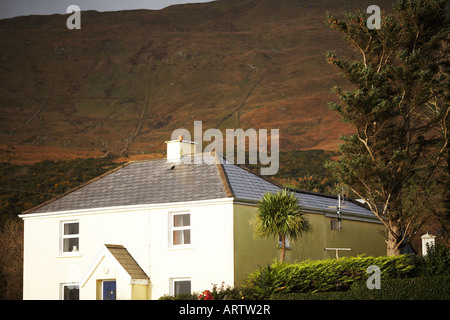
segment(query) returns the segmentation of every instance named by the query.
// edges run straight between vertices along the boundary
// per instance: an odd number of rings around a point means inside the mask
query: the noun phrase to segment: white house
[[[212,284],[224,284],[232,286],[243,281],[248,273],[278,257],[277,241],[256,239],[250,222],[256,213],[256,202],[264,193],[278,191],[282,186],[230,162],[206,162],[188,164],[180,161],[180,157],[197,157],[191,141],[175,140],[168,143],[168,158],[127,163],[65,194],[19,215],[24,221],[24,278],[23,291],[24,299],[159,299],[162,295],[198,292],[211,288]],[[336,210],[331,208],[337,204],[336,197],[307,192],[295,191],[312,225],[312,231],[296,243],[291,243],[286,260],[319,259],[334,257],[335,253],[323,250],[330,247],[344,247],[352,250],[338,253],[342,255],[354,255],[358,254],[383,255],[386,249],[383,236],[379,232],[385,229],[370,212],[359,203],[348,201],[342,211],[342,229],[336,228]]]

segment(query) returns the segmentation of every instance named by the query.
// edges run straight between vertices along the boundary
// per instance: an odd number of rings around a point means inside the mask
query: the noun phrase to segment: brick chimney
[[[167,161],[170,162],[180,162],[183,156],[192,155],[196,154],[196,145],[197,143],[191,141],[185,140],[183,140],[183,136],[178,136],[177,140],[166,141],[167,145]]]

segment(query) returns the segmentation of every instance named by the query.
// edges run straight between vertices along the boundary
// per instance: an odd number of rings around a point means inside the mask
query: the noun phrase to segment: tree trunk
[[[392,226],[391,227],[392,230],[388,230],[387,245],[387,255],[390,256],[396,256],[400,255],[404,246],[402,242],[402,235],[400,226],[398,225],[394,222]]]
[[[283,235],[281,237],[281,247],[280,262],[284,262],[285,260],[286,244],[286,237],[287,236]]]

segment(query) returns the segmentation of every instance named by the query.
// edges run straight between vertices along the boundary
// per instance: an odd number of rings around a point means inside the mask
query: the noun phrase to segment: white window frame
[[[78,283],[60,283],[60,300],[64,300],[64,291],[65,287],[73,286],[78,288],[78,295],[80,295],[80,287]]]
[[[192,294],[192,281],[190,277],[181,277],[177,278],[170,278],[170,289],[169,291],[170,295],[175,296],[175,288],[176,282],[189,281],[190,283],[191,289],[189,293],[190,294]]]
[[[80,250],[80,224],[79,220],[67,220],[65,221],[61,221],[60,224],[60,256],[79,256],[81,255]],[[77,238],[78,238],[78,246],[77,251],[69,251],[65,252],[64,249],[64,240],[66,239],[70,239]],[[64,233],[64,227],[66,224],[70,224],[73,223],[77,223],[78,225],[79,231],[78,229],[78,234],[66,235]]]
[[[169,215],[169,247],[172,248],[180,249],[187,248],[192,248],[192,216],[191,212],[187,211],[183,211],[181,212],[170,212]],[[182,243],[184,244],[174,244],[173,239],[174,241],[173,235],[174,231],[183,231],[185,230],[189,230],[190,232],[190,243],[188,244]],[[185,226],[177,227],[174,226],[174,217],[178,215],[185,215],[188,213],[190,222],[189,226]]]

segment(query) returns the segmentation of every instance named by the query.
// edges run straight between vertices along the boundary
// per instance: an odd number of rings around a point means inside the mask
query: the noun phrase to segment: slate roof
[[[223,166],[233,190],[234,196],[238,199],[252,200],[257,201],[266,192],[276,192],[282,189],[283,186],[264,177],[256,175],[252,172],[225,160]],[[315,211],[327,211],[334,214],[338,210],[334,208],[338,205],[338,198],[334,196],[298,190],[293,190],[300,201],[301,206],[305,209],[309,209]],[[349,199],[343,204],[344,208],[340,209],[342,213],[361,215],[372,218],[374,216],[372,212],[360,204],[353,202]]]
[[[183,163],[177,164],[168,163],[166,159],[157,159],[129,163],[67,193],[24,213],[40,213],[99,208],[145,204],[171,203],[232,197],[240,200],[251,201],[257,201],[266,192],[277,192],[282,186],[264,176],[260,176],[231,162],[224,160],[222,164],[209,164],[201,160],[199,165],[194,163],[187,164]],[[328,207],[337,205],[337,197],[308,192],[295,190],[302,206],[311,210],[332,213],[337,210]],[[361,205],[353,202],[346,201],[347,208],[341,209],[342,213],[354,214],[367,217],[373,217],[372,213]],[[209,158],[209,163],[214,162]]]
[[[120,168],[104,175],[60,197],[32,210],[31,213],[37,213],[86,209],[111,207],[132,205],[164,203],[226,198],[227,196],[223,183],[216,166],[204,163],[198,164],[186,164],[182,163],[174,166],[165,159],[159,159],[135,162],[131,162]]]
[[[117,261],[125,270],[129,274],[132,280],[133,279],[146,280],[150,278],[147,275],[137,263],[124,246],[120,245],[105,244],[105,247],[109,250],[112,255]]]

